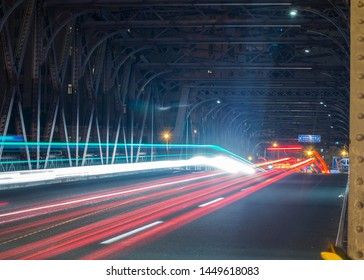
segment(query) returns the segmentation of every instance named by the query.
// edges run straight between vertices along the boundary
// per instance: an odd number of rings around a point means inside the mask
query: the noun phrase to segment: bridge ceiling
[[[72,1],[46,0],[43,7],[54,16],[57,25],[72,15],[83,13],[78,19],[78,27],[89,39],[83,43],[91,47],[107,37],[114,56],[121,61],[128,56],[133,57],[135,69],[145,77],[154,77],[153,81],[160,89],[164,101],[174,100],[173,94],[183,87],[190,88],[189,105],[201,104],[198,117],[205,120],[205,126],[223,125],[222,121],[238,129],[244,129],[244,124],[249,123],[251,135],[257,140],[280,139],[297,139],[297,134],[320,134],[325,141],[347,143],[349,119],[349,1],[342,0],[312,1],[262,1],[170,0],[130,1],[76,0]]]

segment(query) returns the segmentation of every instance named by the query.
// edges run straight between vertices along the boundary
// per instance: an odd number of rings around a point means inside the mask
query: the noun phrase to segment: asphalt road
[[[343,198],[347,181],[347,175],[338,174],[325,175],[294,174],[270,186],[189,224],[123,257],[127,259],[203,259],[224,260],[228,259],[293,260],[310,260],[321,259],[320,252],[327,250],[329,244],[334,244],[337,236]]]
[[[0,259],[189,259],[320,259],[320,252],[336,239],[342,203],[341,195],[345,192],[347,175],[314,175],[285,172],[272,172],[251,176],[233,175],[214,172],[199,172],[195,173],[183,172],[166,172],[151,175],[129,176],[83,182],[62,184],[18,190],[0,192]]]

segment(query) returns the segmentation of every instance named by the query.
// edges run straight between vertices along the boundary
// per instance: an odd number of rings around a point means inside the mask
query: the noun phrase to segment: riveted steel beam
[[[355,0],[351,2],[351,61],[350,94],[350,149],[349,153],[350,157],[349,195],[348,214],[348,253],[351,258],[356,259],[364,259],[364,167],[364,130],[363,126],[364,114],[364,91],[363,93],[364,84],[364,2],[360,0]]]

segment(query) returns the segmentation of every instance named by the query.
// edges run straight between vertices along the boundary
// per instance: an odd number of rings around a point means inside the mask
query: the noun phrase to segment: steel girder
[[[40,96],[43,102],[51,104],[46,116],[39,116],[31,122],[33,134],[42,129],[42,134],[36,137],[51,142],[55,140],[114,142],[123,130],[123,139],[140,139],[141,131],[148,138],[152,132],[145,125],[145,117],[149,110],[140,110],[145,102],[149,104],[148,88],[153,87],[151,99],[160,108],[173,104],[194,106],[194,98],[220,98],[232,105],[242,100],[249,105],[249,97],[287,100],[294,108],[302,99],[327,103],[332,100],[339,104],[344,114],[348,113],[348,12],[349,8],[344,1],[331,1],[325,3],[314,1],[276,2],[254,1],[156,1],[73,1],[66,5],[62,1],[45,0],[36,2],[44,8],[41,15],[46,23],[44,27],[46,36],[40,39],[42,46],[36,46],[35,51],[45,50],[41,59],[42,73],[51,77],[51,86],[42,75],[40,83],[55,92],[51,96],[42,89]],[[182,111],[171,110],[162,113],[170,119],[179,118],[172,122],[156,120],[162,126],[174,127],[178,122],[179,130],[183,121]],[[182,88],[190,88],[189,100],[185,104],[178,104],[180,100],[184,100]],[[296,117],[301,120],[300,127],[310,124],[305,115]],[[274,106],[266,106],[268,115],[275,116]],[[347,138],[346,129],[344,125],[337,133]],[[126,64],[132,65],[130,77],[125,74]],[[129,93],[120,92],[130,80],[135,81],[128,85]],[[115,138],[111,139],[108,132],[116,126]],[[289,15],[291,8],[297,11],[296,18]],[[87,149],[83,149],[81,165],[84,161]],[[334,121],[341,122],[341,118],[333,114]],[[255,106],[257,112],[262,112],[263,104],[259,107]],[[100,152],[108,158],[109,150]],[[18,9],[21,13],[26,8],[24,4]],[[34,128],[39,119],[42,125]],[[279,132],[281,124],[273,129]],[[16,16],[12,15],[8,19],[13,21]],[[304,112],[311,110],[308,104]],[[156,131],[163,127],[153,126]],[[22,106],[30,107],[26,101]],[[114,99],[116,106],[110,106]],[[226,121],[231,122],[227,114]],[[22,34],[27,34],[22,27]]]
[[[350,109],[350,140],[351,140],[349,153],[350,157],[349,195],[348,216],[348,252],[350,257],[354,259],[364,259],[364,187],[363,171],[364,153],[363,142],[364,138],[363,129],[363,101],[364,97],[363,90],[364,83],[363,82],[364,74],[363,59],[364,23],[363,19],[364,5],[362,1],[351,1],[351,70]]]
[[[334,98],[343,106],[348,106],[348,6],[338,2],[330,2],[327,6],[320,3],[295,3],[294,7],[301,15],[295,19],[287,17],[291,5],[262,5],[246,5],[249,3],[233,2],[198,1],[193,4],[180,1],[167,2],[155,1],[146,8],[144,3],[131,3],[127,1],[113,2],[96,2],[90,5],[98,10],[97,17],[85,18],[81,26],[87,32],[109,33],[117,31],[110,42],[114,48],[146,48],[136,55],[136,69],[142,73],[157,72],[168,69],[172,71],[162,76],[158,81],[180,81],[179,92],[185,83],[203,95],[203,90],[216,92],[220,96],[237,98],[249,92],[254,96],[277,96],[283,98],[290,96],[297,96],[292,102],[299,102],[300,98],[319,100]],[[53,8],[60,7],[55,1],[48,1],[46,5]],[[340,139],[347,139],[347,130],[344,125],[345,136]],[[184,6],[183,13],[178,7]],[[227,90],[233,93],[226,96]],[[76,2],[74,7],[80,4]]]

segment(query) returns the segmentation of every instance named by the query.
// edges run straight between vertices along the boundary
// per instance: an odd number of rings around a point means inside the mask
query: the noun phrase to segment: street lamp
[[[170,137],[171,136],[169,132],[164,132],[163,137],[165,139],[166,143],[166,150],[168,153],[168,145]]]
[[[272,146],[275,148],[277,148],[278,147],[278,143],[277,142],[273,142]],[[277,158],[278,160],[280,156],[280,152],[278,149],[277,154]]]

